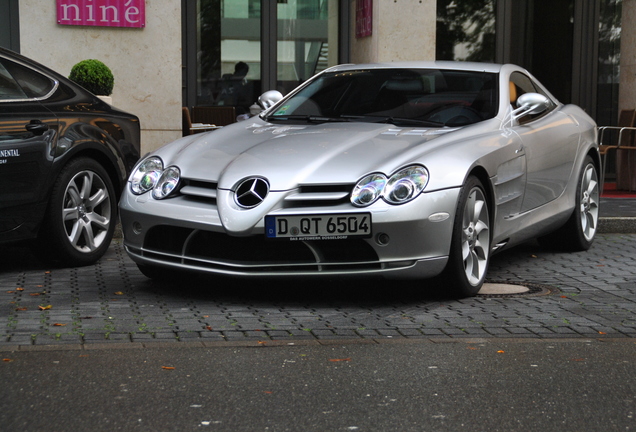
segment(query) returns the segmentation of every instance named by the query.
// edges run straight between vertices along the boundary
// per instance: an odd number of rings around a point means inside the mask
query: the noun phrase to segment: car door
[[[24,224],[36,225],[44,211],[51,167],[58,123],[57,116],[41,105],[39,101],[53,93],[57,85],[55,81],[32,69],[4,58],[0,56],[0,186],[0,233],[10,231]]]
[[[514,132],[520,137],[526,161],[526,185],[521,210],[523,212],[539,207],[555,199],[562,194],[570,178],[579,141],[579,137],[576,124],[573,119],[559,110],[557,104],[553,103],[548,110],[536,115],[528,115],[519,119],[518,124],[513,127]],[[539,87],[535,85],[529,77],[516,71],[511,76],[511,81],[516,88],[517,97],[524,93],[533,92],[543,93]]]

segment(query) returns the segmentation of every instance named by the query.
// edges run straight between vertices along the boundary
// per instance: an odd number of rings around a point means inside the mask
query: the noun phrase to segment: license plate
[[[339,240],[354,237],[370,237],[372,233],[371,213],[355,213],[353,214],[301,215],[287,215],[275,216],[271,215],[265,217],[265,233],[267,238],[297,240]]]

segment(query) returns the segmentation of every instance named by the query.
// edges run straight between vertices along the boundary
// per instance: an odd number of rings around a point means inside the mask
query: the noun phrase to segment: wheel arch
[[[468,173],[467,178],[472,175],[479,179],[483,186],[486,195],[488,207],[490,221],[492,226],[495,220],[495,207],[494,192],[492,188],[492,184],[490,180],[488,173],[484,167],[480,166],[476,166]]]
[[[126,173],[121,171],[117,166],[117,162],[110,157],[105,152],[101,150],[101,146],[84,146],[81,148],[77,148],[65,155],[64,162],[59,167],[57,171],[59,173],[67,165],[72,161],[81,157],[86,157],[96,161],[102,166],[107,173],[114,187],[117,201],[119,200],[126,180]]]

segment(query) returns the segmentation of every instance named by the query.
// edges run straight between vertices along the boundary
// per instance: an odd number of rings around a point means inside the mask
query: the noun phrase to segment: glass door
[[[197,79],[196,106],[235,106],[236,115],[248,113],[250,107],[257,99],[261,91],[261,44],[260,37],[261,31],[260,0],[197,0],[196,57]]]
[[[338,63],[338,0],[278,0],[277,15],[277,89],[285,94],[315,74]]]

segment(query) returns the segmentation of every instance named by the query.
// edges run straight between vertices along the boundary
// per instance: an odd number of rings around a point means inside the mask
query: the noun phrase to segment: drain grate
[[[494,298],[510,298],[536,296],[542,296],[549,295],[560,292],[557,287],[532,283],[507,281],[486,281],[480,291],[477,295],[481,297]]]

